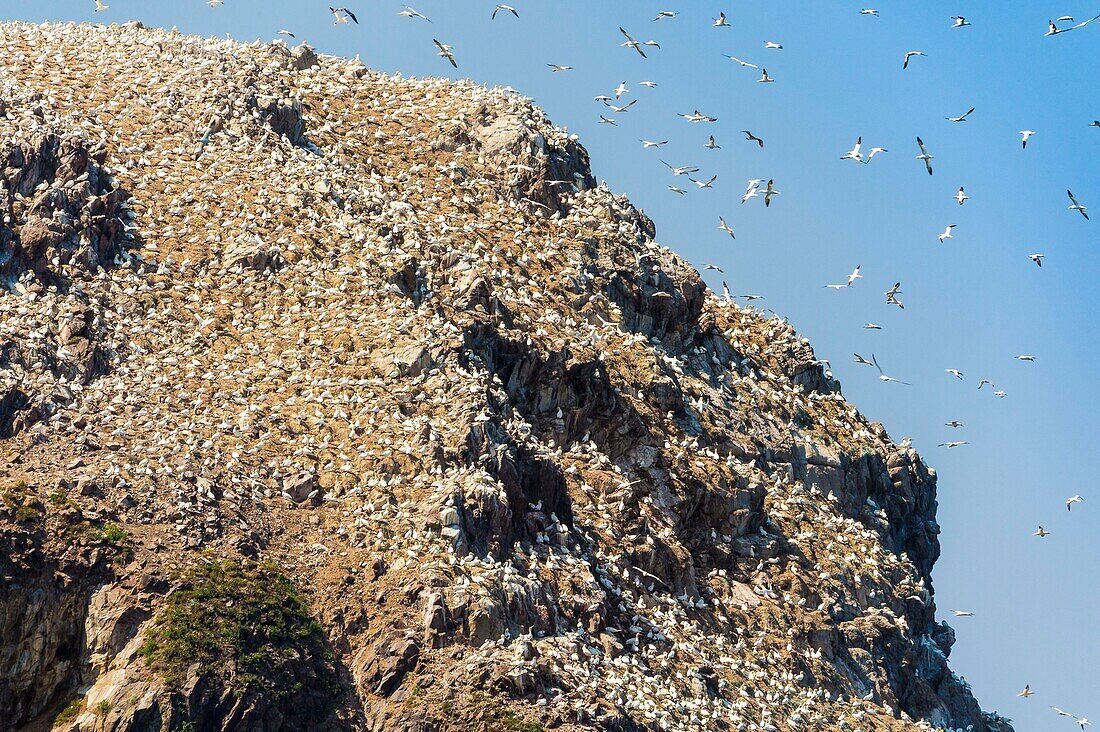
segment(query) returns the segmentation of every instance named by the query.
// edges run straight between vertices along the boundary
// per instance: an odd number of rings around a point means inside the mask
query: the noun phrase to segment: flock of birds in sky
[[[599,115],[600,124],[618,125],[614,115],[626,113],[638,100],[620,103],[629,90],[624,80],[607,95],[596,96],[595,101],[603,103],[609,112]],[[759,197],[767,208],[780,193],[773,180],[750,179],[741,198],[741,205]],[[890,152],[886,147],[872,146],[866,149],[860,135],[851,149],[841,155],[840,160],[868,165],[875,157]],[[713,188],[718,176],[714,175],[705,180],[694,177],[701,169],[690,165],[674,165],[661,160],[674,178],[684,178],[701,190]],[[1049,21],[1045,38],[1084,28],[1100,18],[1099,14],[1078,23],[1068,14]],[[624,28],[618,27],[623,40],[619,45],[648,59],[647,51],[661,47],[657,40],[639,40]],[[873,353],[869,360],[855,353],[855,363],[876,368],[881,382],[912,386],[909,382],[887,375]],[[724,56],[741,67],[760,71],[757,83],[777,83],[764,66],[730,55]],[[335,25],[360,24],[356,14],[348,7],[329,7]],[[915,142],[919,152],[915,157],[930,176],[934,174],[932,163],[935,157],[918,135]],[[454,68],[459,68],[454,46],[433,38],[438,56]],[[507,17],[520,20],[520,12],[510,4],[496,4],[491,13],[490,20]],[[862,276],[858,264],[843,282],[826,284],[825,288],[842,289],[853,287]],[[897,282],[885,293],[886,303],[903,309],[901,282]],[[716,123],[718,118],[694,111],[677,115],[692,124]],[[1067,189],[1068,209],[1089,220],[1086,207]],[[922,50],[908,50],[902,58],[902,71],[908,70],[915,60],[927,56]],[[431,23],[430,17],[406,5],[399,16]],[[1073,719],[1082,730],[1090,724],[1089,720],[1051,706],[1058,715]],[[745,142],[764,148],[766,140],[749,130],[742,130]],[[1008,395],[987,379],[979,379],[978,390],[988,386],[994,397],[1003,398]],[[732,295],[723,281],[724,299],[728,303],[736,297],[749,302],[763,298],[759,295]],[[713,28],[726,28],[732,26],[724,12],[720,12],[710,21]],[[662,10],[653,18],[654,22],[675,20],[678,11]],[[669,140],[640,140],[644,149],[661,149]],[[953,238],[956,225],[951,223],[937,236],[940,243]],[[973,25],[965,16],[953,16],[951,28],[959,29]],[[953,123],[965,123],[976,108],[972,107],[959,116],[944,118]],[[719,215],[718,228],[733,239],[736,231]],[[573,70],[568,64],[547,63],[552,73],[563,73]],[[1022,151],[1037,131],[1019,130]],[[961,185],[953,198],[962,207],[970,198]],[[965,440],[949,440],[938,446],[951,449],[970,444]],[[784,45],[767,39],[763,44],[764,51],[780,51]],[[1084,500],[1080,494],[1065,499],[1067,511]],[[1028,258],[1041,269],[1045,253],[1032,253]],[[687,188],[672,184],[667,187],[673,194],[686,195]],[[959,369],[949,368],[945,373],[962,381],[965,375]],[[879,17],[878,9],[866,8],[859,11],[861,16]],[[721,147],[711,134],[702,147],[713,149]],[[1018,361],[1032,363],[1037,360],[1033,354],[1016,355]],[[1044,538],[1052,533],[1041,525],[1032,535]],[[110,9],[104,0],[94,0],[97,12]],[[1035,694],[1028,684],[1017,696],[1027,698]],[[965,426],[959,420],[951,420],[944,425],[954,429]],[[954,610],[955,617],[972,617],[972,611]],[[638,84],[649,89],[658,86],[654,81],[642,81]],[[572,186],[574,181],[549,181],[554,185]],[[205,0],[214,9],[226,0]],[[279,35],[294,38],[296,34],[280,29]],[[864,328],[875,330],[882,327],[870,321]],[[722,271],[717,265],[705,264],[704,269]],[[1100,120],[1093,120],[1088,126],[1100,128]],[[822,365],[831,366],[827,360],[821,360]]]

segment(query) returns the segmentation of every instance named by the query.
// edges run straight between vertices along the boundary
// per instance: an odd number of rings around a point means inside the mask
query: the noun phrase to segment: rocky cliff
[[[139,27],[0,24],[0,277],[0,728],[7,730],[805,730],[1012,729],[983,711],[947,663],[954,633],[936,618],[930,574],[938,553],[934,470],[856,411],[787,322],[716,299],[691,266],[656,241],[653,221],[594,180],[585,149],[523,97],[462,82],[385,77],[352,62],[277,43],[247,45]]]

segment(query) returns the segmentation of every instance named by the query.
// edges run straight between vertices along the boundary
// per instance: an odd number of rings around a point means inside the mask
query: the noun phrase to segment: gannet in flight
[[[571,66],[548,63],[547,65],[551,68],[552,72],[562,72],[572,70]]]
[[[965,194],[964,188],[961,185],[954,198],[958,201],[959,205],[964,205],[965,201],[971,198]]]
[[[759,185],[763,182],[762,179],[752,179],[748,181],[746,191],[741,200],[742,205],[748,200],[759,195]]]
[[[948,120],[954,122],[965,122],[968,116],[975,111],[975,107],[971,107],[967,112],[960,116],[956,117],[951,117],[945,118]]]
[[[730,27],[724,12],[720,12],[718,17],[713,20],[712,27]]]
[[[335,24],[346,24],[349,19],[353,22],[358,25],[358,20],[354,13],[346,8],[334,8],[330,6],[330,10],[335,19]]]
[[[975,614],[972,611],[954,610],[953,613],[955,617],[971,617]]]
[[[879,12],[877,9],[864,8],[860,10],[860,15],[878,16]]]
[[[772,197],[781,194],[780,192],[774,189],[774,181],[770,179],[767,184],[767,188],[764,194],[765,202],[765,207],[770,207],[770,202]]]
[[[1031,689],[1029,685],[1025,685],[1023,690],[1017,694],[1018,697],[1027,698],[1035,694]]]
[[[102,11],[107,10],[111,7],[103,3],[103,0],[95,0],[96,7],[94,12],[98,12]]]
[[[688,176],[688,179],[695,183],[699,189],[709,188],[713,188],[713,184],[717,179],[718,175],[714,175],[712,178],[707,181],[702,181],[696,180]]]
[[[619,27],[620,32],[626,39],[626,41],[619,45],[622,47],[630,47],[637,51],[643,58],[647,58],[646,55],[642,49],[642,43],[637,41],[621,27]]]
[[[877,361],[875,354],[872,354],[872,362],[878,370],[880,374],[879,379],[883,382],[894,382],[906,385],[913,385],[909,383],[893,377],[887,376],[883,371]]]
[[[907,68],[911,59],[916,56],[926,56],[925,52],[919,51],[909,51],[905,53],[903,64],[903,70]]]
[[[1036,532],[1033,532],[1032,536],[1037,536],[1041,538],[1047,536],[1051,534],[1051,532],[1047,530],[1043,527],[1039,525]]]
[[[1028,141],[1036,132],[1026,129],[1019,132],[1022,137],[1022,148],[1025,149]]]
[[[613,105],[608,102],[604,103],[615,113],[622,113],[626,111],[639,100],[636,99],[631,101],[625,105],[621,106],[617,106]],[[569,69],[572,67],[564,67],[564,69]]]
[[[674,176],[689,175],[687,174],[698,172],[699,168],[692,166],[683,166],[675,167],[662,160],[661,162],[667,166]]]
[[[762,74],[761,78],[756,81],[759,83],[773,83],[775,80],[768,75],[766,68],[762,70]]]
[[[1067,511],[1071,511],[1071,506],[1076,503],[1080,503],[1084,500],[1082,496],[1078,495],[1075,495],[1065,500]]]
[[[901,293],[900,287],[902,283],[898,282],[885,293],[886,297],[886,303],[897,305],[900,309],[904,309],[904,305],[901,301],[897,299],[897,295]]]
[[[662,141],[655,141],[641,140],[644,149],[653,148],[658,148],[663,145],[668,144],[668,140]]]
[[[458,68],[453,52],[453,47],[449,44],[445,44],[435,39],[432,40],[439,50],[438,55],[450,62],[454,68]]]
[[[952,420],[952,421],[943,424],[947,426],[954,428],[962,427],[964,424],[956,420]]]
[[[719,216],[719,228],[723,231],[727,233],[731,238],[736,238],[734,230],[729,226],[722,216]]]
[[[399,12],[398,15],[413,18],[420,18],[430,22],[432,22],[427,16],[409,6],[405,6],[405,9]]]
[[[721,146],[717,144],[715,139],[712,134],[709,138],[708,142],[703,145],[706,149],[720,149]]]
[[[860,151],[862,144],[862,137],[859,136],[853,148],[844,154],[840,159],[843,160],[849,159],[857,161],[857,162],[862,161],[862,155]]]
[[[756,136],[748,130],[742,130],[743,133],[746,134],[748,141],[754,141],[758,143],[761,148],[765,147],[763,139]]]
[[[783,48],[782,44],[772,41],[765,41],[765,49],[781,49]]]
[[[1071,202],[1069,209],[1078,211],[1086,220],[1090,220],[1087,214],[1087,208],[1079,203],[1073,195],[1071,191],[1067,190],[1067,194]]]
[[[1068,28],[1059,29],[1056,25],[1056,21],[1048,21],[1048,30],[1044,35],[1044,37],[1066,32],[1081,28],[1098,19],[1100,15],[1097,15],[1073,26]],[[1058,20],[1060,21],[1066,19],[1071,22],[1073,17],[1068,16],[1064,16]]]
[[[960,370],[952,368],[947,368],[949,369],[945,369],[945,372],[956,377],[959,380],[963,379],[964,374]]]
[[[885,148],[876,146],[871,148],[868,152],[866,159],[860,161],[864,164],[868,164],[877,154],[882,153],[886,153],[889,151]]]
[[[1028,362],[1033,362],[1037,359],[1032,355],[1020,355],[1016,356],[1017,360]]]
[[[1042,268],[1042,260],[1045,256],[1045,254],[1040,253],[1037,253],[1029,255],[1029,259],[1035,263],[1038,267]]]
[[[717,118],[710,117],[702,114],[696,109],[692,114],[685,114],[681,113],[677,115],[693,123],[704,122],[716,122]]]
[[[755,69],[759,69],[759,66],[742,60],[736,57],[726,54],[722,54],[727,58],[737,63],[741,66]]]
[[[951,441],[949,442],[941,443],[937,446],[944,447],[951,449],[960,446],[970,444],[966,441]]]
[[[503,11],[512,13],[517,19],[520,17],[516,9],[509,5],[503,4],[499,4],[495,6],[495,7],[490,20],[494,20],[498,12],[503,10]]]
[[[674,11],[669,11],[665,10],[659,12],[653,20],[658,21],[667,18],[674,18],[678,13]]]
[[[971,25],[973,25],[962,16],[955,16],[951,19],[954,21],[952,28],[959,28]]]
[[[921,138],[918,135],[917,140],[921,154],[915,158],[923,161],[925,165],[929,175],[933,175],[933,170],[931,162],[934,158],[927,150]]]
[[[958,225],[948,225],[943,233],[939,234],[938,237],[940,243],[943,243],[945,239],[953,238],[952,230]]]
[[[858,265],[847,277],[846,283],[840,284],[828,284],[824,287],[836,289],[841,289],[851,287],[856,280],[862,278],[860,273],[861,265]]]

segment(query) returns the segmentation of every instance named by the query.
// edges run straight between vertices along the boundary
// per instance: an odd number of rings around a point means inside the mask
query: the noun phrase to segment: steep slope
[[[351,62],[276,43],[247,45],[144,28],[0,24],[4,215],[0,245],[0,534],[4,541],[0,626],[0,717],[9,729],[43,729],[700,730],[1012,729],[981,709],[946,663],[954,633],[936,620],[930,573],[938,554],[934,471],[855,410],[788,323],[714,298],[693,268],[654,240],[654,223],[593,179],[585,150],[523,97],[462,82],[384,77]]]

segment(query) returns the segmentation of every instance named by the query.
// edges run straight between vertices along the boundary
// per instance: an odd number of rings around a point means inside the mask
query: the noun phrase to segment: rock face
[[[516,94],[441,80],[391,78],[302,47],[245,45],[142,28],[1,24],[0,121],[6,217],[0,235],[0,717],[0,730],[418,730],[512,729],[693,730],[1012,729],[1007,721],[983,711],[947,663],[954,632],[936,619],[931,573],[939,552],[934,471],[856,411],[790,324],[716,299],[690,265],[656,242],[653,221],[594,180],[585,148]],[[179,599],[198,597],[233,616],[242,606],[187,579],[211,561],[277,573],[297,589],[308,618],[251,622],[283,640],[260,650],[224,643],[186,667],[156,652],[166,627],[194,640]]]

